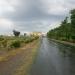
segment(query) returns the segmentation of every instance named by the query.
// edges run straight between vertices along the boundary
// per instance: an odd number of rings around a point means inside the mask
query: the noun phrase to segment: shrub
[[[2,42],[2,46],[5,47],[7,47],[7,39],[4,39]]]
[[[5,39],[2,37],[0,37],[0,41],[3,41]]]
[[[25,43],[29,43],[31,41],[27,39],[26,38]]]
[[[21,45],[20,41],[16,40],[17,41],[13,41],[10,46],[16,48],[20,47]]]

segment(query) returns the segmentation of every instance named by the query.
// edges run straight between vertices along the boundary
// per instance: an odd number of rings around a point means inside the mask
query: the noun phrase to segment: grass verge
[[[54,39],[50,39],[50,40],[60,43],[72,46],[75,46],[75,43],[73,43],[65,41],[58,40]]]
[[[32,48],[30,53],[28,54],[27,54],[26,58],[25,63],[22,64],[24,65],[22,65],[16,69],[15,73],[12,75],[29,75],[29,72],[34,61],[38,50],[37,50],[39,46],[39,41],[37,39],[37,44],[36,42],[33,48]]]

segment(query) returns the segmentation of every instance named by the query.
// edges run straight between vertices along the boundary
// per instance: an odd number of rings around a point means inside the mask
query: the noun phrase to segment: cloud
[[[13,23],[10,21],[6,19],[2,18],[0,18],[0,34],[3,34],[1,33],[6,34],[8,34],[11,30],[12,32],[13,27]]]
[[[6,13],[10,13],[15,11],[13,4],[15,4],[15,1],[14,3],[9,1],[10,0],[0,0],[0,16],[4,15]],[[15,0],[13,0],[13,1],[14,1]]]
[[[30,21],[31,19],[31,21],[35,20],[44,19],[55,19],[56,17],[59,18],[63,16],[65,12],[63,12],[67,10],[63,8],[65,7],[62,7],[61,3],[60,5],[57,4],[58,2],[53,1],[55,2],[51,1],[49,3],[49,0],[45,1],[47,0],[41,1],[43,0],[37,0],[35,3],[35,0],[21,0],[21,2],[19,6],[15,7],[15,12],[11,13],[9,13],[6,15],[7,14],[3,15],[7,18],[9,18],[15,21],[28,21],[26,20]]]
[[[25,31],[40,31],[47,32],[48,30],[57,26],[60,26],[58,25],[65,17],[66,16],[68,15],[69,11],[75,7],[75,1],[73,0],[35,0],[37,1],[33,0],[0,0],[0,17],[6,19],[6,21],[11,21],[13,25],[13,28],[24,32]],[[8,26],[4,29],[7,30]]]

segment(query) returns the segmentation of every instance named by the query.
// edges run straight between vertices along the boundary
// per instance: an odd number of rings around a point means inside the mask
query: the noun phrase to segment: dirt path
[[[0,61],[0,75],[27,75],[27,72],[29,68],[33,61],[33,59],[35,56],[37,49],[36,51],[37,45],[38,45],[36,41],[32,43],[31,43],[24,47],[16,50],[14,50],[10,52],[4,56],[4,60],[2,61]],[[6,57],[5,58],[5,56],[6,56]]]

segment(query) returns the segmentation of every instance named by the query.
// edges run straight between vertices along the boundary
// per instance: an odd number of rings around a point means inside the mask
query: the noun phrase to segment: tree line
[[[71,22],[68,22],[68,17],[65,18],[64,21],[61,22],[60,26],[49,31],[47,34],[48,37],[53,39],[66,41],[73,42],[75,42],[75,9],[74,9],[70,11],[69,19],[70,17],[69,21]]]

